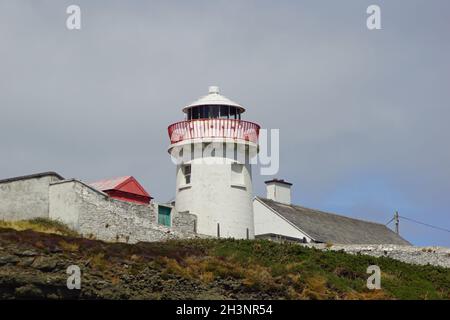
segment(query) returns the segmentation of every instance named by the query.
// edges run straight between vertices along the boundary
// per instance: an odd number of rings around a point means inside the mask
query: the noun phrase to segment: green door
[[[165,226],[171,226],[171,209],[170,207],[162,206],[158,206],[158,223]]]

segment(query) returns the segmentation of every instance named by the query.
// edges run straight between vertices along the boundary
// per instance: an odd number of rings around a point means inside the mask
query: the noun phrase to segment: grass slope
[[[69,236],[78,236],[78,234],[74,231],[69,228],[64,224],[54,220],[43,218],[36,218],[31,220],[9,221],[0,220],[0,228],[9,228],[20,231],[27,230],[32,230],[38,232],[55,234]]]
[[[134,245],[119,243],[107,243],[99,241],[29,231],[16,231],[9,229],[0,229],[0,298],[90,298],[125,299],[422,299],[450,299],[450,269],[430,266],[415,266],[390,259],[348,254],[341,252],[325,252],[292,244],[279,244],[267,241],[225,240],[184,240],[155,243],[139,243]],[[81,292],[66,290],[66,267],[72,264],[81,265],[83,276]],[[366,289],[367,266],[377,264],[382,270],[381,290],[370,290]]]

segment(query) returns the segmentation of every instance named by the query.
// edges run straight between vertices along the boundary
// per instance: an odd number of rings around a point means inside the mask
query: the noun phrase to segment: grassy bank
[[[155,299],[450,299],[450,270],[438,267],[411,265],[390,259],[348,254],[341,252],[326,252],[291,244],[278,244],[267,241],[223,240],[183,240],[158,243],[139,243],[134,245],[119,243],[112,243],[30,231],[16,231],[9,229],[0,229],[0,298],[27,298],[31,297],[60,298]],[[66,289],[66,267],[72,264],[80,265],[83,275],[83,285],[81,291],[70,291]],[[369,290],[366,286],[368,265],[377,264],[382,270],[381,290]]]
[[[64,224],[56,221],[44,218],[36,218],[30,220],[12,221],[8,221],[0,220],[0,228],[10,228],[19,231],[28,230],[32,230],[37,232],[55,234],[68,236],[72,236],[76,237],[78,234],[70,229]]]

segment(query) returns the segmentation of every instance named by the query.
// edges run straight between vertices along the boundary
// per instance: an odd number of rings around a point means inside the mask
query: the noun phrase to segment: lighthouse
[[[193,214],[197,216],[196,233],[223,238],[254,239],[254,227],[252,197],[252,164],[258,152],[258,138],[260,126],[254,123],[242,120],[242,114],[246,111],[242,106],[220,94],[218,86],[211,86],[207,95],[188,105],[183,108],[185,119],[169,126],[168,131],[170,139],[169,153],[176,164],[176,186],[175,207],[176,211]]]

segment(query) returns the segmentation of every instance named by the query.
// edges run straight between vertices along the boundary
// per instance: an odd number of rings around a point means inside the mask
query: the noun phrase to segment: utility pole
[[[395,225],[395,229],[397,234],[399,235],[399,215],[397,210],[394,215]]]

